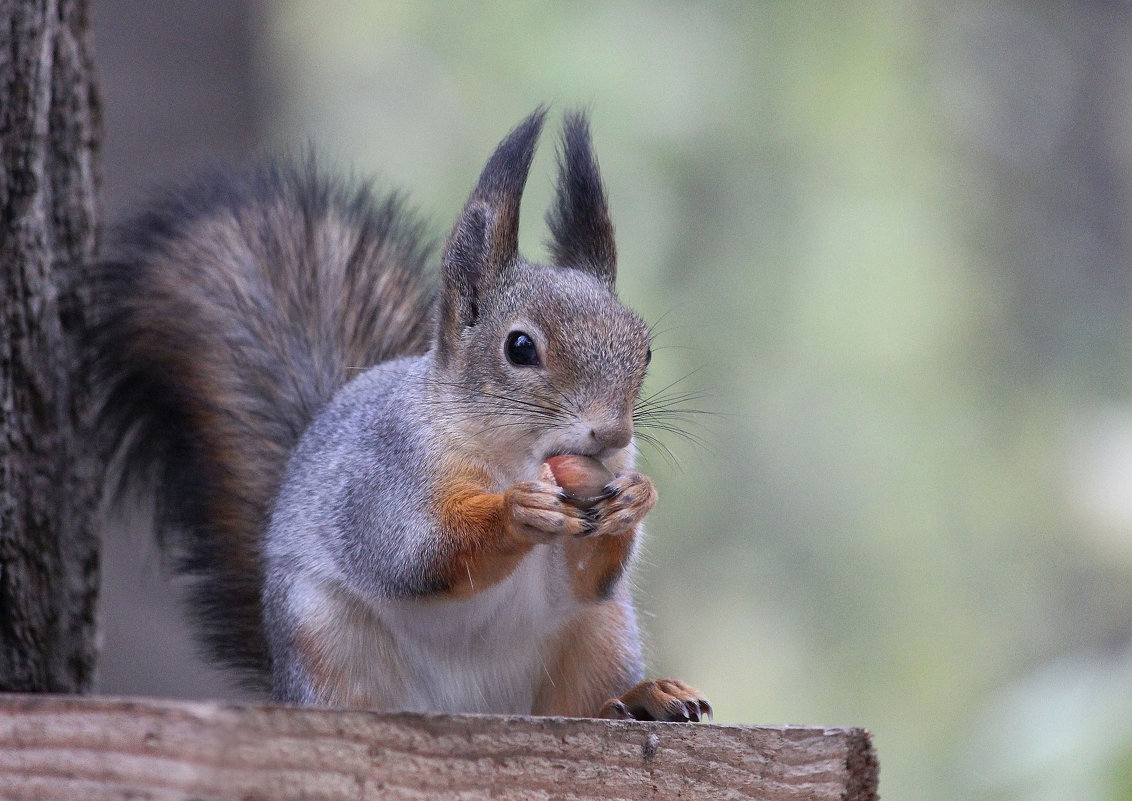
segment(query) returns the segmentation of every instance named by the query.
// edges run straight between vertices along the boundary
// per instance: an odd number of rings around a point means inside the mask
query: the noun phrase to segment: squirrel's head
[[[486,165],[447,242],[442,259],[443,280],[434,355],[438,369],[466,433],[482,442],[488,452],[502,445],[519,457],[537,462],[558,453],[577,453],[609,458],[625,452],[632,442],[632,414],[651,354],[649,329],[615,295],[616,249],[604,190],[591,147],[588,123],[583,113],[568,114],[564,124],[556,198],[549,214],[551,265],[532,264],[518,253],[519,204],[546,111],[539,108],[502,141]]]

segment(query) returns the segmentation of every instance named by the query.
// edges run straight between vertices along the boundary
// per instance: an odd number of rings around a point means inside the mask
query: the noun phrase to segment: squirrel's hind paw
[[[713,712],[710,704],[698,690],[678,680],[659,679],[642,681],[620,697],[607,700],[600,710],[599,717],[610,719],[628,719],[642,721],[694,722],[710,720]]]

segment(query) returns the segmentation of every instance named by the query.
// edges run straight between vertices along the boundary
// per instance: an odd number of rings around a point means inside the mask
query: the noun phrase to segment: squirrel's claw
[[[635,528],[655,505],[657,498],[657,494],[652,482],[647,476],[635,471],[629,471],[618,476],[608,484],[599,500],[590,510],[599,522],[595,534],[605,536],[622,534]]]
[[[630,720],[634,718],[624,703],[619,699],[614,698],[607,701],[602,707],[598,716],[604,719],[619,719]]]
[[[515,484],[505,494],[505,505],[509,523],[512,529],[520,535],[536,543],[547,543],[559,536],[579,536],[592,532],[597,523],[585,518],[583,513],[562,497],[562,491],[556,484],[539,481],[532,481]]]
[[[611,719],[629,719],[641,721],[696,722],[712,718],[712,707],[699,691],[680,681],[662,679],[643,681],[618,698],[609,699],[600,710],[599,717]]]

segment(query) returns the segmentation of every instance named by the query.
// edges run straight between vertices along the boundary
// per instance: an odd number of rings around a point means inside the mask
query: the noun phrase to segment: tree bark
[[[98,549],[94,526],[96,488],[95,455],[85,426],[91,393],[80,365],[80,348],[86,323],[84,269],[94,257],[96,241],[95,157],[98,117],[85,0],[0,0],[0,690],[77,692],[91,688],[95,663],[95,608],[98,574]]]

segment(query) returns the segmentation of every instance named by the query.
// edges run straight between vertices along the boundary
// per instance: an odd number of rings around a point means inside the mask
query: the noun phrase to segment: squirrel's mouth
[[[565,448],[557,448],[545,452],[542,456],[540,461],[545,462],[558,456],[569,455],[591,455],[589,454],[581,453],[576,450]]]
[[[581,449],[560,448],[550,450],[544,453],[541,460],[543,462],[558,456],[569,455],[583,456],[595,459],[603,463],[625,450],[621,448]]]

